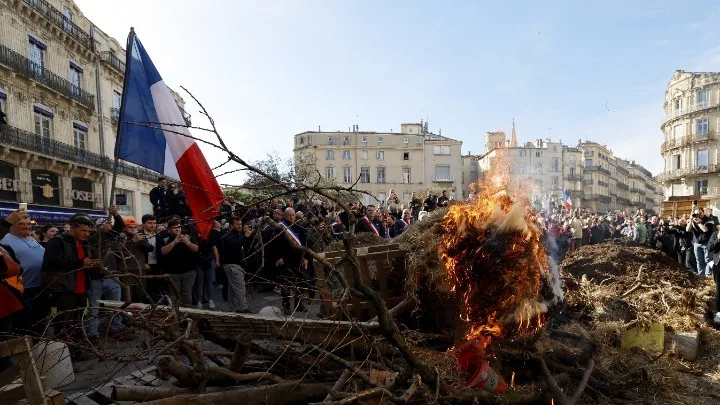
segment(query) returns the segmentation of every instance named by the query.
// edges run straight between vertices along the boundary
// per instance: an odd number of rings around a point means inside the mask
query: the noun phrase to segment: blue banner
[[[62,207],[56,207],[37,205],[28,205],[28,211],[30,215],[30,219],[39,223],[58,223],[67,222],[71,216],[77,213],[86,213],[92,218],[103,218],[107,217],[107,213],[103,211],[75,209]],[[0,202],[0,218],[5,218],[18,208],[18,204],[14,203]]]

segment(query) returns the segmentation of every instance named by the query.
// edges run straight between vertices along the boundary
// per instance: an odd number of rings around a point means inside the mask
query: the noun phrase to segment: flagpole
[[[130,27],[130,32],[127,39],[125,61],[126,67],[124,77],[121,103],[120,107],[118,124],[114,149],[114,161],[112,173],[111,188],[108,207],[114,205],[113,201],[115,192],[119,162],[119,158],[120,142],[123,130],[123,124],[122,120],[127,102],[127,96],[126,98],[129,76],[128,71],[131,65],[132,54],[132,50],[135,34],[134,27]]]

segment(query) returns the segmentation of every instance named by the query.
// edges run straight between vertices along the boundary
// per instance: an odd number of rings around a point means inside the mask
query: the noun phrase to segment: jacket
[[[122,252],[123,254],[123,260],[121,266],[123,272],[125,272],[142,275],[145,271],[145,266],[147,262],[147,254],[154,251],[154,247],[145,239],[136,242],[131,238],[126,238],[123,244],[124,248]]]
[[[78,258],[75,238],[68,234],[63,234],[50,240],[46,245],[45,250],[42,268],[44,286],[48,284],[51,292],[68,292],[73,293],[76,291],[75,272],[77,270],[85,273],[86,285],[90,285],[87,271],[77,269],[82,269],[84,265],[83,260]],[[89,248],[87,243],[83,243],[82,248],[84,251],[85,257],[89,257]]]
[[[707,245],[709,251],[712,255],[714,266],[717,266],[720,262],[720,241],[718,237],[718,231],[714,231],[711,236]]]
[[[242,231],[232,229],[225,234],[220,241],[221,262],[223,265],[228,264],[233,264],[242,266],[243,268],[247,267],[246,260],[248,251],[252,242],[252,238],[246,238]]]
[[[120,271],[122,266],[123,248],[124,241],[122,238],[122,233],[125,225],[124,221],[120,215],[115,215],[112,229],[108,232],[104,232],[99,230],[88,238],[88,244],[94,257],[101,259],[103,266],[108,268],[113,271]],[[92,279],[98,279],[105,276],[94,272]]]
[[[638,222],[635,226],[633,233],[633,241],[637,242],[642,244],[647,242],[648,236],[647,229],[644,223]]]
[[[169,192],[166,188],[162,188],[157,186],[151,190],[149,194],[151,204],[156,208],[167,209],[169,208]]]

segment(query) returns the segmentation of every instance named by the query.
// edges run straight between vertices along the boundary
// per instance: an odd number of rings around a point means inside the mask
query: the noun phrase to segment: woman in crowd
[[[58,228],[53,225],[46,225],[39,229],[38,234],[39,238],[39,242],[44,248],[50,240],[56,236],[58,232]]]

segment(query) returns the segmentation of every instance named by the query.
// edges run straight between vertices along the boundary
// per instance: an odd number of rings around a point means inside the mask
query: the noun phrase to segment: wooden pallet
[[[160,379],[155,372],[157,367],[153,366],[141,370],[136,371],[128,375],[116,378],[108,382],[89,391],[70,395],[66,398],[67,404],[74,405],[125,405],[134,404],[134,402],[120,401],[114,401],[112,398],[113,386],[125,386],[172,387],[177,380],[172,376],[167,380]]]
[[[32,405],[62,405],[66,403],[63,394],[57,391],[44,388],[42,379],[32,352],[32,340],[28,337],[22,337],[0,342],[0,358],[9,357],[15,359],[15,364],[10,368],[0,373],[0,404],[25,403]]]
[[[405,252],[399,249],[399,244],[391,244],[359,248],[355,250],[363,283],[370,286],[377,291],[384,300],[388,308],[393,307],[404,299],[404,271],[394,271],[397,266],[405,266]],[[325,313],[332,319],[338,320],[342,318],[342,312],[337,304],[337,297],[333,296],[322,264],[315,260],[316,287],[320,294]],[[346,306],[345,310],[351,314],[353,318],[363,321],[372,319],[376,314],[374,306],[355,297],[351,297]],[[350,288],[355,287],[350,264],[344,263],[343,268],[344,274]],[[336,261],[345,255],[344,251],[320,253],[320,255],[332,262]]]

